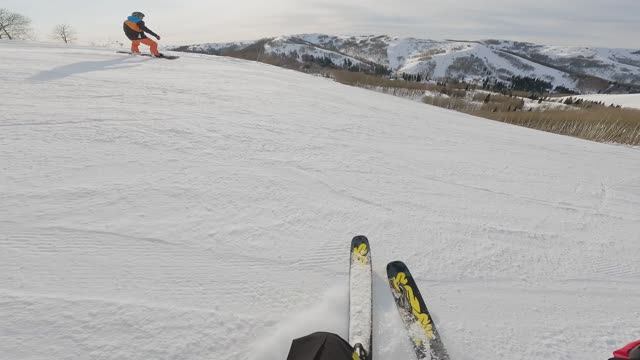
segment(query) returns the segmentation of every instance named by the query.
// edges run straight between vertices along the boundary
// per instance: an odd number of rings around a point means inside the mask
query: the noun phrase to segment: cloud
[[[250,39],[286,34],[312,32],[335,34],[385,34],[437,39],[474,39],[497,38],[562,45],[605,46],[640,48],[640,27],[636,18],[640,11],[640,0],[586,0],[570,2],[555,0],[458,0],[454,1],[414,0],[351,0],[347,2],[343,0],[180,0],[137,0],[133,10],[129,1],[115,0],[105,3],[76,0],[61,0],[61,4],[42,0],[5,0],[7,7],[21,11],[33,18],[35,26],[48,33],[51,26],[59,22],[70,22],[78,29],[82,38],[99,37],[121,38],[120,21],[126,14],[134,10],[147,11],[149,26],[173,43],[185,43]]]
[[[452,2],[404,0],[400,3],[374,0],[365,2],[356,0],[345,4],[332,1],[314,2],[312,5],[315,11],[330,13],[342,20],[343,28],[359,31],[383,33],[388,32],[399,35],[433,38],[439,39],[448,38],[480,39],[489,37],[543,42],[561,45],[593,45],[635,47],[640,45],[634,43],[640,34],[640,29],[637,25],[637,15],[640,11],[640,2],[629,0],[621,0],[607,2],[588,0],[577,3],[560,2],[556,0],[518,1],[508,0],[460,0]]]

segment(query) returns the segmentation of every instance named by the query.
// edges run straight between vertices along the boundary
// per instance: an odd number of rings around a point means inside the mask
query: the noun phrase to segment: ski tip
[[[406,264],[399,260],[397,260],[395,261],[390,262],[387,264],[387,268],[394,267],[400,267],[407,268]]]
[[[362,235],[358,235],[353,238],[351,244],[351,263],[358,262],[364,265],[369,265],[369,267],[371,263],[370,246],[367,237]]]
[[[387,270],[387,274],[395,274],[399,272],[408,272],[408,267],[401,261],[397,260],[388,263],[386,268]]]
[[[368,239],[366,236],[362,235],[358,235],[354,237],[353,238],[351,242],[352,248],[355,247],[356,247],[363,243],[368,245],[369,243]]]

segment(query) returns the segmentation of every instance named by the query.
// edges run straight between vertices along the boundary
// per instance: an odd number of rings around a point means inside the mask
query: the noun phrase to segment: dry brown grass
[[[491,95],[487,93],[482,92],[478,92],[473,95],[473,101],[484,102],[488,100],[490,100],[492,93]]]
[[[464,89],[454,88],[442,88],[444,89],[440,89],[440,92],[446,95],[456,98],[465,98],[467,93]]]
[[[491,93],[487,100],[487,94],[479,93],[473,96],[474,101],[482,101],[483,105],[479,108],[462,98],[437,96],[424,96],[423,102],[432,105],[463,112],[490,119],[549,132],[577,137],[600,142],[609,142],[633,145],[640,145],[640,110],[614,108],[602,106],[595,106],[591,103],[588,108],[582,104],[571,110],[522,111],[525,102],[520,98]]]
[[[477,106],[464,100],[464,99],[456,97],[440,96],[425,96],[422,98],[422,102],[431,105],[453,110],[467,112],[471,112],[477,110]]]
[[[382,77],[360,73],[338,70],[330,72],[332,76],[337,81],[344,84],[377,90],[397,96],[417,98],[421,97],[423,102],[427,104],[463,112],[490,119],[550,132],[601,142],[609,142],[633,145],[640,145],[640,110],[614,108],[602,106],[593,103],[577,105],[575,109],[567,110],[523,111],[524,101],[518,97],[492,93],[486,103],[487,93],[476,93],[473,97],[474,103],[466,99],[466,94],[464,87],[455,85],[438,85],[387,79]],[[449,96],[422,96],[425,91],[437,92]],[[480,107],[477,102],[483,103]]]
[[[640,110],[611,108],[602,107],[596,109],[565,111],[558,110],[537,112],[501,112],[479,111],[472,114],[495,120],[554,133],[573,136],[589,140],[601,142],[611,142],[632,145],[640,145]]]
[[[524,105],[524,101],[520,98],[516,97],[511,97],[497,94],[493,94],[489,97],[489,101],[483,104],[482,109],[483,111],[494,112],[505,112],[518,111],[523,109]]]

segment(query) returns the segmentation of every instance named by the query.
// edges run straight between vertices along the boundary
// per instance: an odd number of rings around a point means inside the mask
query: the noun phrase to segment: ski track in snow
[[[324,329],[347,336],[349,242],[355,234],[365,234],[372,244],[375,359],[411,359],[413,354],[385,281],[386,262],[403,259],[411,269],[453,359],[607,359],[613,349],[640,335],[640,263],[640,150],[590,142],[484,120],[262,64],[221,57],[185,54],[177,61],[134,58],[108,50],[0,40],[0,290],[0,359],[285,359],[291,339]]]

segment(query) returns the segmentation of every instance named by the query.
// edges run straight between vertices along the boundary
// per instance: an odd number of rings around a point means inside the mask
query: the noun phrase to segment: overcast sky
[[[39,40],[48,40],[48,35],[55,24],[68,23],[77,29],[81,42],[104,42],[110,40],[126,40],[121,30],[123,19],[133,11],[145,12],[147,26],[162,36],[163,44],[181,44],[255,39],[277,35],[314,32],[332,34],[385,34],[434,39],[459,39],[474,40],[491,38],[526,41],[557,45],[593,46],[640,48],[640,0],[578,0],[574,1],[552,0],[458,0],[454,1],[408,0],[159,0],[108,0],[103,1],[83,0],[2,0],[0,6],[25,15],[31,18]]]

